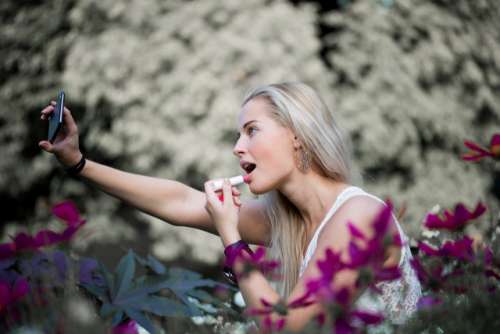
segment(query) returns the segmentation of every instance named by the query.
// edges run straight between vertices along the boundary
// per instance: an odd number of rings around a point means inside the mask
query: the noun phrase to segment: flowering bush
[[[398,267],[383,267],[386,248],[392,245],[402,246],[402,241],[398,235],[387,234],[392,210],[390,201],[374,220],[372,226],[375,233],[372,238],[368,238],[352,224],[348,223],[351,239],[348,248],[350,259],[346,264],[341,259],[340,254],[330,249],[326,249],[325,258],[316,262],[322,276],[306,281],[306,291],[303,296],[287,304],[282,301],[272,304],[262,298],[262,308],[249,310],[247,314],[254,316],[262,316],[261,327],[270,332],[279,332],[286,326],[284,317],[290,309],[307,306],[315,302],[322,302],[327,311],[319,315],[316,320],[307,327],[305,332],[313,333],[325,330],[334,333],[353,333],[364,332],[370,325],[380,325],[379,330],[386,332],[416,333],[427,332],[464,332],[465,327],[474,332],[498,332],[500,328],[497,318],[497,309],[493,304],[498,303],[500,295],[500,240],[496,236],[498,222],[494,221],[483,237],[479,238],[477,234],[469,235],[467,228],[488,210],[483,203],[477,203],[474,209],[470,210],[462,203],[458,203],[453,211],[445,210],[441,213],[428,213],[423,222],[424,228],[434,232],[430,240],[417,242],[418,254],[410,261],[424,290],[424,294],[418,302],[418,310],[410,320],[404,325],[397,326],[384,319],[384,315],[356,309],[351,289],[346,287],[334,288],[331,284],[336,274],[343,270],[354,269],[359,273],[356,283],[356,288],[362,290],[367,288],[379,294],[378,283],[399,278],[401,274]],[[483,149],[477,144],[466,141],[465,146],[473,151],[462,156],[465,161],[477,161],[488,157],[500,159],[500,134],[492,136],[490,149]],[[250,268],[259,268],[259,264],[245,254],[240,252],[241,260],[250,264]]]
[[[0,332],[5,333],[18,330],[30,330],[63,333],[67,329],[75,330],[75,323],[71,321],[71,316],[79,316],[65,313],[78,310],[62,310],[74,298],[79,304],[84,297],[95,306],[89,311],[92,315],[87,324],[82,324],[80,331],[113,329],[113,333],[138,333],[138,324],[152,334],[158,332],[158,326],[151,318],[175,319],[202,316],[213,312],[197,301],[209,302],[218,308],[217,313],[235,313],[222,301],[213,297],[201,288],[232,288],[209,279],[203,279],[199,274],[179,268],[167,268],[153,257],[143,258],[131,251],[122,258],[114,272],[110,272],[106,267],[94,258],[75,258],[62,249],[49,249],[50,246],[65,246],[85,222],[80,216],[74,204],[70,202],[63,202],[53,207],[53,213],[66,224],[66,228],[61,232],[42,230],[33,235],[22,232],[12,237],[12,242],[0,244]],[[137,264],[141,267],[141,275],[136,275]]]
[[[142,257],[130,250],[120,261],[114,271],[110,271],[96,259],[76,257],[68,252],[68,243],[85,224],[73,202],[65,202],[55,205],[51,212],[65,224],[62,231],[42,230],[33,235],[21,232],[12,237],[11,241],[0,245],[0,332],[11,333],[25,330],[62,333],[69,328],[79,331],[110,331],[114,334],[139,333],[140,327],[151,333],[168,332],[225,333],[256,329],[251,319],[260,318],[262,332],[281,332],[286,326],[285,317],[291,309],[305,307],[318,302],[323,303],[325,311],[310,322],[303,332],[361,333],[374,326],[374,330],[397,333],[443,332],[498,332],[500,328],[497,318],[497,311],[500,306],[500,240],[498,236],[498,220],[493,222],[482,236],[471,232],[470,227],[489,210],[481,201],[471,208],[459,202],[453,210],[428,213],[422,225],[427,231],[423,240],[417,241],[416,253],[411,263],[424,289],[417,311],[404,325],[394,325],[383,314],[357,308],[355,289],[348,287],[335,287],[331,284],[336,275],[343,270],[354,270],[358,272],[355,287],[357,291],[368,290],[371,295],[380,293],[379,283],[399,278],[401,274],[399,266],[383,266],[387,247],[401,247],[405,241],[389,230],[393,208],[389,202],[372,222],[373,236],[369,237],[348,222],[351,239],[348,246],[349,260],[345,262],[336,251],[327,248],[324,258],[316,262],[321,275],[306,282],[306,291],[302,296],[290,302],[279,301],[273,304],[262,298],[262,307],[248,310],[242,313],[232,308],[228,300],[235,289],[225,284],[202,278],[200,274],[179,268],[167,268],[152,256]],[[260,270],[275,279],[280,279],[272,272],[279,266],[278,262],[266,258],[264,248],[259,248],[252,254],[242,252],[231,254],[230,262],[243,261],[243,270],[237,275],[246,275],[254,270]],[[463,160],[499,159],[499,134],[491,139],[490,149],[485,149],[474,143],[465,142],[466,147],[474,151],[463,156]],[[85,312],[70,305],[87,305]],[[240,323],[241,327],[231,327],[231,323]]]

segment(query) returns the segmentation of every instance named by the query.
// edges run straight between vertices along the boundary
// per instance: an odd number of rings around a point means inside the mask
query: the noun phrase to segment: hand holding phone
[[[48,137],[48,141],[53,144],[58,133],[61,129],[63,125],[64,109],[64,103],[65,95],[63,90],[59,94],[54,110],[49,118]]]
[[[79,148],[79,137],[77,124],[73,118],[69,109],[65,108],[64,104],[65,96],[62,90],[58,97],[57,101],[53,101],[41,111],[40,120],[49,122],[48,138],[39,142],[39,147],[45,151],[55,155],[60,163],[67,167],[73,166],[80,161],[82,155]]]

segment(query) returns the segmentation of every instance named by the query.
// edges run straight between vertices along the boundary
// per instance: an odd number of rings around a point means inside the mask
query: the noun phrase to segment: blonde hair
[[[246,95],[242,105],[257,97],[264,98],[270,106],[269,110],[271,117],[281,125],[291,129],[301,143],[304,149],[309,152],[313,165],[317,166],[324,175],[340,182],[351,183],[352,179],[351,170],[351,163],[350,142],[336,123],[331,112],[313,88],[303,83],[292,82],[259,86]],[[271,238],[269,256],[280,261],[281,281],[275,283],[279,294],[284,298],[288,297],[297,282],[306,240],[306,233],[304,221],[298,209],[282,194],[276,189],[263,195],[267,215],[271,223]]]

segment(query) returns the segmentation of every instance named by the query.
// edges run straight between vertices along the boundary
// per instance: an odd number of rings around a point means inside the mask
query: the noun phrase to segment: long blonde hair
[[[336,123],[332,114],[326,105],[316,92],[309,86],[303,83],[292,82],[259,86],[247,94],[242,105],[257,97],[263,98],[268,102],[271,117],[281,125],[291,129],[306,150],[310,153],[312,163],[317,166],[324,175],[340,182],[351,183],[352,179],[351,170],[351,155],[350,142]],[[298,209],[282,194],[276,189],[263,195],[263,199],[266,206],[266,213],[271,223],[271,238],[269,256],[280,261],[281,281],[275,283],[279,293],[284,298],[288,297],[293,288],[297,283],[306,237],[305,223]]]

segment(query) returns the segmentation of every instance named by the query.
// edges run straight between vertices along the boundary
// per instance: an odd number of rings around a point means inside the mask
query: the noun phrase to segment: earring
[[[302,173],[306,173],[309,170],[311,162],[311,155],[307,149],[301,148],[300,150],[296,150],[295,154],[295,158],[297,167]]]

